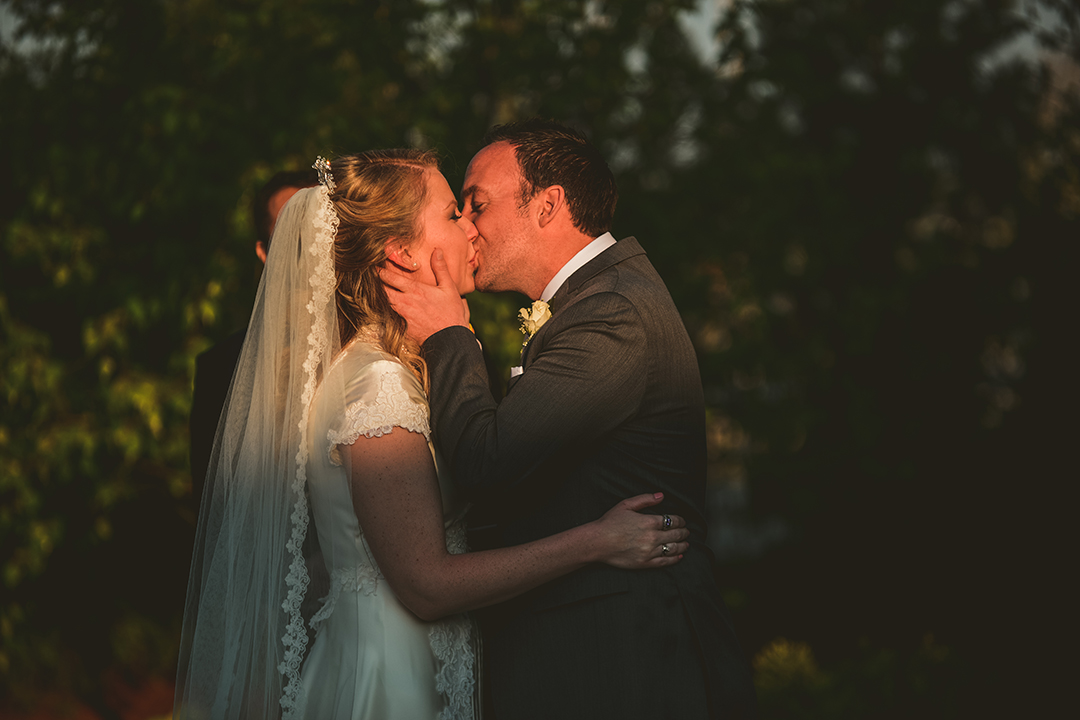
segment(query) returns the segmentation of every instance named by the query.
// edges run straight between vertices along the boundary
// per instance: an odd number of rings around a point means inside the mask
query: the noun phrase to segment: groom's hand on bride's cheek
[[[421,344],[431,335],[454,325],[468,326],[467,306],[463,304],[457,287],[452,280],[441,250],[437,249],[432,253],[431,266],[437,285],[431,285],[423,282],[391,265],[379,269],[380,276],[387,288],[387,295],[393,307],[408,322],[408,335]]]

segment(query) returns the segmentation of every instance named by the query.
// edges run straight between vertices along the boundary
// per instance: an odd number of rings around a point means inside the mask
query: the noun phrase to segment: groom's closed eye
[[[474,186],[470,186],[462,191],[462,202],[468,213],[473,214],[478,214],[487,202],[477,200],[477,190]]]

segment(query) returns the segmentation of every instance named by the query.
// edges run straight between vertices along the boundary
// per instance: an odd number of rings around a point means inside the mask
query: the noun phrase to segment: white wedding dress
[[[343,350],[327,374],[341,373],[341,378],[320,386],[345,387],[345,416],[341,416],[341,399],[315,395],[310,412],[308,478],[309,503],[322,555],[330,577],[330,591],[310,623],[317,633],[301,669],[301,683],[293,716],[320,720],[433,719],[472,720],[474,716],[475,654],[473,624],[463,615],[428,623],[418,619],[400,602],[378,569],[355,515],[348,476],[338,446],[353,444],[360,436],[377,437],[390,432],[419,432],[430,441],[427,400],[417,379],[399,360],[360,338]],[[449,552],[465,553],[464,508],[454,501],[448,487],[442,487]]]
[[[280,214],[242,349],[218,426],[196,530],[179,650],[174,717],[198,720],[475,720],[475,629],[464,615],[430,623],[420,621],[400,603],[371,556],[353,507],[352,486],[363,487],[363,477],[349,477],[349,454],[338,450],[364,437],[409,431],[429,436],[428,405],[420,383],[406,366],[371,341],[381,333],[369,327],[343,349],[340,339],[335,255],[338,218],[332,198],[335,184],[321,161],[322,184],[296,192]],[[453,553],[465,551],[462,509],[444,490],[448,546]]]

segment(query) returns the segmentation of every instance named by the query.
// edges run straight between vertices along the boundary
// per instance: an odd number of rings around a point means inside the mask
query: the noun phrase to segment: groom
[[[552,122],[532,120],[494,128],[468,167],[462,192],[465,214],[478,228],[476,287],[489,292],[512,290],[549,303],[551,315],[528,341],[501,403],[492,398],[481,352],[437,253],[432,263],[441,284],[429,289],[400,275],[387,275],[392,301],[422,345],[431,378],[431,408],[435,440],[460,489],[472,502],[473,549],[521,544],[596,519],[617,502],[634,494],[661,491],[666,497],[657,510],[685,517],[692,547],[678,564],[657,570],[631,572],[600,565],[588,567],[479,614],[483,634],[485,703],[495,720],[522,718],[745,718],[756,714],[749,672],[718,591],[705,538],[705,445],[703,396],[694,351],[672,299],[635,238],[616,241],[609,232],[617,196],[615,181],[603,158],[579,133]]]

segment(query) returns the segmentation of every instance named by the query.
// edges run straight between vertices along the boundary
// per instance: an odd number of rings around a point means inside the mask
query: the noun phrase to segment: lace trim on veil
[[[314,239],[307,251],[317,260],[309,284],[312,290],[312,298],[306,307],[312,319],[308,340],[308,354],[303,366],[305,379],[301,400],[301,417],[299,421],[300,442],[296,457],[296,474],[292,487],[296,499],[291,517],[292,529],[291,537],[286,546],[293,558],[285,581],[289,589],[282,606],[289,618],[282,641],[286,651],[278,670],[288,678],[280,702],[283,711],[282,720],[293,718],[301,702],[300,665],[309,640],[301,612],[301,604],[310,581],[302,552],[308,525],[308,507],[305,490],[308,455],[307,430],[311,401],[314,395],[320,358],[328,343],[327,329],[320,318],[331,301],[335,285],[332,246],[339,224],[326,187],[319,186],[321,208],[314,218]]]

